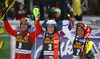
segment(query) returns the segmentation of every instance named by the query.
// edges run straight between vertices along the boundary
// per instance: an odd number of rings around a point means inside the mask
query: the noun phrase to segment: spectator
[[[55,18],[58,19],[59,19],[61,14],[61,10],[59,8],[57,8],[55,9],[53,10],[57,12],[55,15]]]
[[[48,18],[47,9],[44,5],[44,20]]]
[[[0,8],[0,16],[1,14],[2,8],[1,10]]]
[[[61,19],[62,20],[69,19],[69,18],[68,14],[74,11],[71,10],[74,8],[71,7],[72,3],[72,0],[58,0],[59,6],[59,7],[61,10],[61,17],[60,15]]]
[[[76,20],[81,21],[82,19],[82,13],[81,4],[81,0],[73,0],[73,3],[74,15],[76,19]]]
[[[62,21],[60,20],[61,10],[58,8],[57,8],[53,10],[57,12],[55,15],[55,20],[57,23],[57,30],[62,30]]]
[[[88,0],[89,4],[89,15],[100,15],[100,6],[99,5],[100,1],[98,0]]]
[[[51,11],[51,14],[52,14],[55,15],[51,17],[49,16],[50,14],[48,15],[49,17],[48,21],[49,20],[52,19],[56,21],[57,25],[57,31],[62,30],[62,21],[59,19],[61,14],[61,10],[59,8],[55,8],[57,9]],[[46,25],[45,27],[47,20],[45,20],[45,21],[42,25],[45,29]],[[55,14],[55,12],[56,12],[56,13]]]
[[[50,9],[53,10],[57,8],[54,6]]]
[[[24,5],[28,12],[27,13],[28,15],[31,14],[30,5],[31,0],[24,0]]]
[[[18,20],[24,17],[26,17],[26,11],[23,4],[19,3],[17,6],[19,9],[16,15],[16,19]]]
[[[4,6],[1,2],[0,5],[0,17],[2,13],[2,9],[4,8]]]
[[[62,13],[61,14],[61,20],[65,19],[64,18],[64,10],[66,9],[63,9],[64,3],[66,0],[58,0],[59,5],[59,9],[60,8]],[[67,7],[67,6],[66,5],[66,7]]]

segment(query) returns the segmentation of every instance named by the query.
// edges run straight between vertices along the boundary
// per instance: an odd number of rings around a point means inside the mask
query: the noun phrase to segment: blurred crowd
[[[81,21],[82,21],[82,16],[86,15],[95,16],[99,16],[100,14],[100,10],[99,12],[100,8],[100,5],[99,7],[100,3],[100,0],[55,0],[56,2],[54,3],[56,4],[51,6],[52,2],[50,4],[49,1],[47,2],[49,3],[47,6],[46,4],[47,0],[45,3],[45,0],[23,0],[24,4],[20,2],[18,1],[20,0],[16,0],[15,5],[7,12],[8,16],[7,15],[8,20],[14,20],[14,19],[18,20],[22,18],[23,17],[29,17],[33,20],[34,20],[34,16],[32,16],[32,12],[31,8],[32,9],[30,6],[32,5],[33,8],[36,4],[37,5],[40,7],[40,20],[44,20],[47,21],[49,19],[53,19],[58,20],[56,19],[61,20],[57,22],[60,22],[62,20],[67,20],[65,19],[69,20],[69,17],[73,17],[76,19],[74,20]],[[2,15],[2,10],[6,8],[5,5],[5,0],[0,0],[0,15]],[[10,3],[12,3],[10,2],[14,0],[8,0],[9,2],[8,6]],[[32,3],[32,4],[29,3],[33,2]]]

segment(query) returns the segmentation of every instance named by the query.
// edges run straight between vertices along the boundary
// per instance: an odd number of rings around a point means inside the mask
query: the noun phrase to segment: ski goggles
[[[76,28],[83,28],[84,30],[85,25],[82,23],[77,23]]]
[[[56,24],[46,24],[46,26],[56,26]]]
[[[27,23],[27,19],[23,18],[22,19],[21,17],[20,22],[24,22]]]

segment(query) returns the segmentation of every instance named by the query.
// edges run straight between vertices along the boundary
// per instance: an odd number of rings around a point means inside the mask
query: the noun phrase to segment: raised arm
[[[13,30],[10,25],[8,21],[9,20],[4,20],[4,26],[7,32],[11,35],[15,37],[17,32],[19,32],[17,30]]]
[[[36,31],[36,37],[38,37],[38,36],[41,32],[41,26],[38,20],[37,19],[37,23],[36,30],[34,31],[30,33],[30,39],[34,44],[35,40],[35,31]]]
[[[74,18],[70,18],[69,25],[68,26],[69,31],[70,30],[74,28]]]

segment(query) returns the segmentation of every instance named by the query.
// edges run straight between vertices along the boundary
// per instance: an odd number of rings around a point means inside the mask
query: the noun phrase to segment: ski
[[[58,57],[58,53],[59,41],[59,37],[57,33],[55,33],[53,37],[54,41],[54,59],[57,59]]]
[[[91,32],[91,27],[89,26],[88,25],[86,29],[87,31],[86,30],[87,36],[86,34],[87,41],[85,46],[84,53],[85,53],[87,46],[89,39]]]
[[[86,50],[86,49],[89,39],[91,32],[91,27],[89,26],[87,26],[86,29],[84,40],[81,51],[80,56],[82,56],[83,48],[84,50],[84,54]],[[87,39],[85,47],[85,50],[84,48],[85,40]]]

